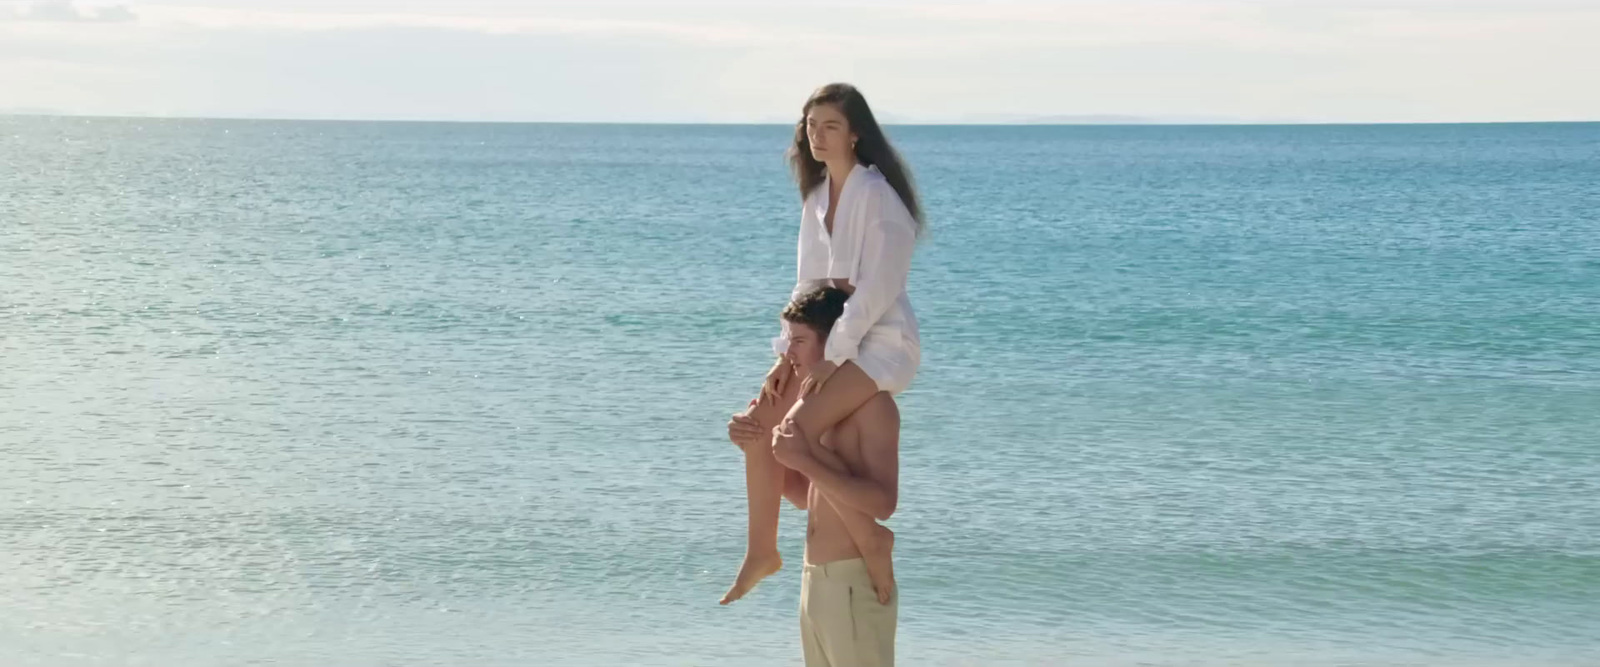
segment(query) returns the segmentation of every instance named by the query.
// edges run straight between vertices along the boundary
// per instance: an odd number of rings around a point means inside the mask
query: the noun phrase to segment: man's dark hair
[[[784,309],[780,315],[783,319],[793,323],[805,325],[813,329],[822,338],[826,338],[836,320],[841,316],[845,303],[849,297],[849,293],[834,287],[824,286],[808,290],[795,297]]]

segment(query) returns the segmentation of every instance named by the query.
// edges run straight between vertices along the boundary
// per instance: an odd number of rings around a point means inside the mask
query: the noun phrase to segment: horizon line
[[[1112,114],[1082,114],[1082,121],[1056,120],[1070,118],[1075,115],[1041,115],[1038,120],[986,121],[880,121],[881,125],[892,127],[1062,127],[1087,126],[1122,127],[1344,126],[1589,124],[1600,123],[1600,119],[1389,121],[1279,120],[1187,120]],[[709,127],[713,126],[792,127],[792,122],[768,121],[626,121],[604,120],[481,120],[459,119],[274,116],[232,116],[76,113],[51,110],[0,110],[0,117],[60,118],[106,120],[171,120],[265,122],[437,124],[623,126]],[[1105,118],[1117,120],[1090,120],[1094,118]]]

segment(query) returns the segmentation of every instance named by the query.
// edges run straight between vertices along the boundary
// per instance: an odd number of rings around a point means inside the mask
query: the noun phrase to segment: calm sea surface
[[[730,609],[716,604],[743,554],[742,464],[722,425],[757,388],[792,278],[799,206],[781,158],[789,128],[256,122],[0,117],[0,663],[8,665],[799,665],[797,608],[803,513],[785,510],[782,544],[791,565]],[[925,365],[903,397],[902,496],[897,516],[901,662],[914,665],[1600,665],[1600,124],[1455,126],[890,128],[920,179],[931,230],[914,263],[910,291],[922,323]]]

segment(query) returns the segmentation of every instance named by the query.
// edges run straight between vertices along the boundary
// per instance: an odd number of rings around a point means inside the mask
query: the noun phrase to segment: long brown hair
[[[875,166],[893,188],[915,221],[920,236],[925,225],[919,200],[909,171],[898,153],[889,142],[860,91],[850,84],[832,83],[819,88],[807,99],[795,131],[794,140],[787,153],[787,158],[803,199],[825,180],[826,165],[812,156],[809,137],[806,131],[806,118],[813,107],[822,104],[831,104],[838,107],[849,123],[850,131],[858,136],[854,150],[857,161],[866,166]]]

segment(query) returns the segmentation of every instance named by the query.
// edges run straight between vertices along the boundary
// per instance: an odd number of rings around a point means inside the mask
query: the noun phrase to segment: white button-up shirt
[[[863,340],[869,337],[884,343],[909,344],[920,348],[918,325],[905,288],[916,239],[916,222],[898,195],[877,168],[858,165],[849,173],[840,193],[831,235],[825,223],[832,185],[827,179],[804,200],[798,247],[798,280],[794,294],[816,286],[819,281],[844,278],[856,289],[831,330],[825,347],[824,358],[837,364],[856,358]]]

